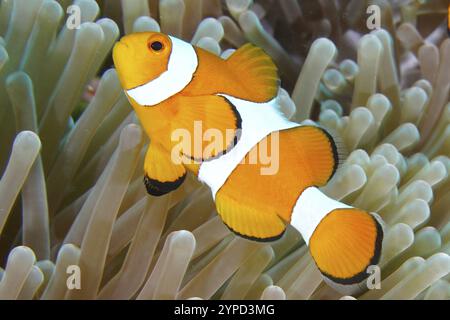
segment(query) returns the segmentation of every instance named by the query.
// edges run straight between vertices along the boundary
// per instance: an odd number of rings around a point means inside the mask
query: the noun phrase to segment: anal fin
[[[216,205],[218,213],[222,220],[228,228],[236,234],[242,237],[250,240],[263,242],[274,241],[282,237],[286,228],[285,222],[274,212],[267,208],[267,210],[246,206],[228,195],[219,190],[216,196]]]

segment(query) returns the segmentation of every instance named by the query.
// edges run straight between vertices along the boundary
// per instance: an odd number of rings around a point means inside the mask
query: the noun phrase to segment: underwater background
[[[448,0],[225,0],[1,0],[0,8],[0,299],[450,299],[450,102],[450,42],[447,26]],[[277,242],[261,244],[240,238],[231,233],[217,216],[209,189],[190,175],[178,190],[161,197],[147,196],[142,179],[143,158],[148,142],[120,86],[111,58],[111,48],[120,35],[149,30],[168,33],[186,40],[215,54],[225,57],[248,41],[263,48],[276,61],[282,80],[279,102],[287,117],[299,122],[318,124],[339,134],[348,152],[347,160],[323,191],[331,197],[380,215],[387,225],[382,258],[380,288],[345,297],[324,283],[299,233],[291,228]],[[81,271],[81,283],[69,277]]]

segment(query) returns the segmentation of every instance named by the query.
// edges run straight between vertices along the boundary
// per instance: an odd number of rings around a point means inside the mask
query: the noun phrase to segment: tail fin
[[[304,190],[298,200],[293,213],[291,224],[300,231],[309,245],[311,254],[317,266],[327,281],[340,291],[348,294],[354,292],[358,285],[370,275],[367,271],[368,267],[379,263],[382,248],[383,230],[381,224],[374,215],[363,210],[351,207],[326,197],[320,190],[313,186]]]
[[[383,232],[380,224],[373,215],[362,210],[354,208],[342,208],[333,210],[321,221],[312,235],[309,244],[311,254],[322,274],[329,279],[338,284],[349,285],[360,283],[368,277],[367,268],[378,263],[380,258]]]

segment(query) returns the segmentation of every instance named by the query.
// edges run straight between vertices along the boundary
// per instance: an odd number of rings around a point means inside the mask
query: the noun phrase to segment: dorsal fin
[[[279,79],[276,66],[271,58],[260,48],[248,43],[237,50],[226,60],[228,65],[232,71],[240,81],[245,88],[249,91],[254,98],[252,101],[257,102],[265,102],[274,98],[277,94],[279,83]]]

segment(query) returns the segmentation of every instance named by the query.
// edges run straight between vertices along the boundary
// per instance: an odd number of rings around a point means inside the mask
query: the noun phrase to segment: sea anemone
[[[0,171],[0,258],[0,299],[421,299],[450,299],[450,293],[450,158],[450,45],[446,24],[447,1],[405,0],[280,1],[268,0],[160,0],[110,1],[78,0],[61,0],[2,0],[0,8]],[[111,48],[121,34],[148,30],[161,31],[184,39],[225,58],[244,43],[251,42],[263,48],[278,65],[282,79],[279,102],[286,115],[299,122],[322,125],[339,136],[348,152],[347,159],[323,191],[335,199],[379,214],[386,223],[380,287],[354,296],[343,296],[324,282],[299,233],[290,227],[280,240],[263,244],[243,239],[231,233],[217,216],[209,190],[190,175],[178,190],[161,197],[147,196],[142,180],[143,158],[148,142],[121,88],[110,57]],[[369,6],[376,6],[380,13],[380,24],[371,29],[367,23]],[[69,23],[78,7],[81,13],[81,24],[72,28]],[[79,270],[81,277],[80,283],[68,281]]]

